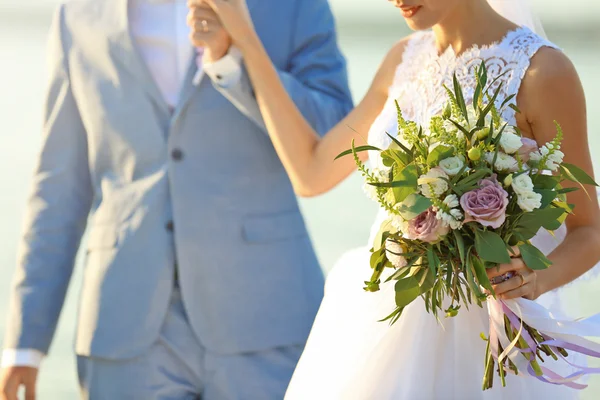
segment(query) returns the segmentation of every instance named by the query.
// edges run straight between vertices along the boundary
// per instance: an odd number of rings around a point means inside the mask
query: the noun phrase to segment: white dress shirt
[[[166,101],[173,108],[177,105],[188,69],[196,52],[190,42],[189,37],[190,30],[186,23],[186,19],[188,11],[187,0],[129,0],[129,24],[132,37],[137,48],[155,82]],[[194,83],[197,84],[204,73],[214,82],[220,86],[225,87],[237,82],[241,78],[240,53],[233,47],[226,56],[211,64],[203,63],[198,56],[198,72],[194,78]],[[19,366],[28,366],[38,368],[44,356],[42,352],[32,349],[3,349],[0,367]]]

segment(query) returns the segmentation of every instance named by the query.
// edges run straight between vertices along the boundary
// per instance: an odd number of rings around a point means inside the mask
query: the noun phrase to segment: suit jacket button
[[[183,159],[183,154],[182,150],[178,149],[173,149],[171,153],[172,160],[179,161]]]
[[[169,221],[168,223],[167,221],[166,227],[167,231],[172,232],[174,231],[174,225],[173,221]]]

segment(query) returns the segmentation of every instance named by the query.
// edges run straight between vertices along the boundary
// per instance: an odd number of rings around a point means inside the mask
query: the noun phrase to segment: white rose
[[[418,178],[418,184],[421,185],[421,191],[425,197],[430,198],[439,196],[448,190],[448,182],[444,179],[448,179],[448,176],[444,170],[438,167],[430,169],[430,171]]]
[[[460,203],[459,204],[459,199],[457,195],[453,194],[447,196],[446,197],[443,202],[444,202],[445,205],[452,209],[458,207]]]
[[[403,233],[407,232],[408,226],[409,223],[403,218],[399,215],[395,214],[391,214],[390,217],[391,225],[395,228],[400,232]],[[401,208],[401,204],[397,204],[397,208]]]
[[[530,212],[536,209],[541,207],[541,202],[542,198],[541,194],[531,191],[529,192],[517,193],[518,198],[517,203],[522,210],[526,212]]]
[[[386,251],[386,255],[388,259],[392,264],[395,268],[401,268],[407,265],[407,261],[404,256],[400,255],[401,254],[406,253],[406,251],[401,244],[391,240],[387,239],[385,243]]]
[[[511,183],[513,189],[517,194],[522,193],[528,193],[533,191],[534,187],[532,180],[530,176],[526,174],[522,174],[512,179],[512,185]]]
[[[494,167],[497,171],[504,172],[508,171],[509,172],[516,172],[518,169],[518,163],[516,159],[502,152],[498,152],[496,160]],[[485,160],[491,165],[494,157],[494,153],[485,153]]]
[[[501,146],[507,154],[512,154],[518,151],[522,144],[521,137],[514,133],[514,129],[507,126],[501,137],[499,142]],[[508,129],[511,128],[511,130]]]
[[[457,175],[464,166],[464,162],[461,158],[457,157],[450,157],[440,161],[439,165],[445,173],[451,176]]]

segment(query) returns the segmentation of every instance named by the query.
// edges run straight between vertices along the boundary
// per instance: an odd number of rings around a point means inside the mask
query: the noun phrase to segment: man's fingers
[[[37,374],[27,374],[24,381],[25,391],[25,400],[35,400],[36,398],[36,378]]]
[[[1,397],[2,400],[18,400],[17,396],[19,385],[19,381],[14,377],[12,377],[3,382]]]

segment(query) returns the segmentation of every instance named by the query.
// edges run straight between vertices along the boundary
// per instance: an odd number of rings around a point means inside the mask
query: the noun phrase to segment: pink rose
[[[527,162],[530,158],[530,154],[533,152],[537,152],[538,150],[538,146],[536,141],[532,139],[524,137],[521,138],[522,146],[519,148],[518,153],[520,157],[523,162]]]
[[[436,217],[436,212],[430,207],[429,209],[419,215],[415,218],[409,221],[408,228],[405,237],[411,240],[421,240],[430,243],[434,243],[438,241],[450,231],[449,227]]]
[[[506,218],[506,209],[509,202],[507,193],[498,182],[495,174],[489,178],[483,179],[479,182],[480,188],[473,190],[462,195],[460,202],[461,206],[465,212],[465,222],[475,221],[480,223],[481,225],[490,227],[495,229],[501,226],[504,222]]]

